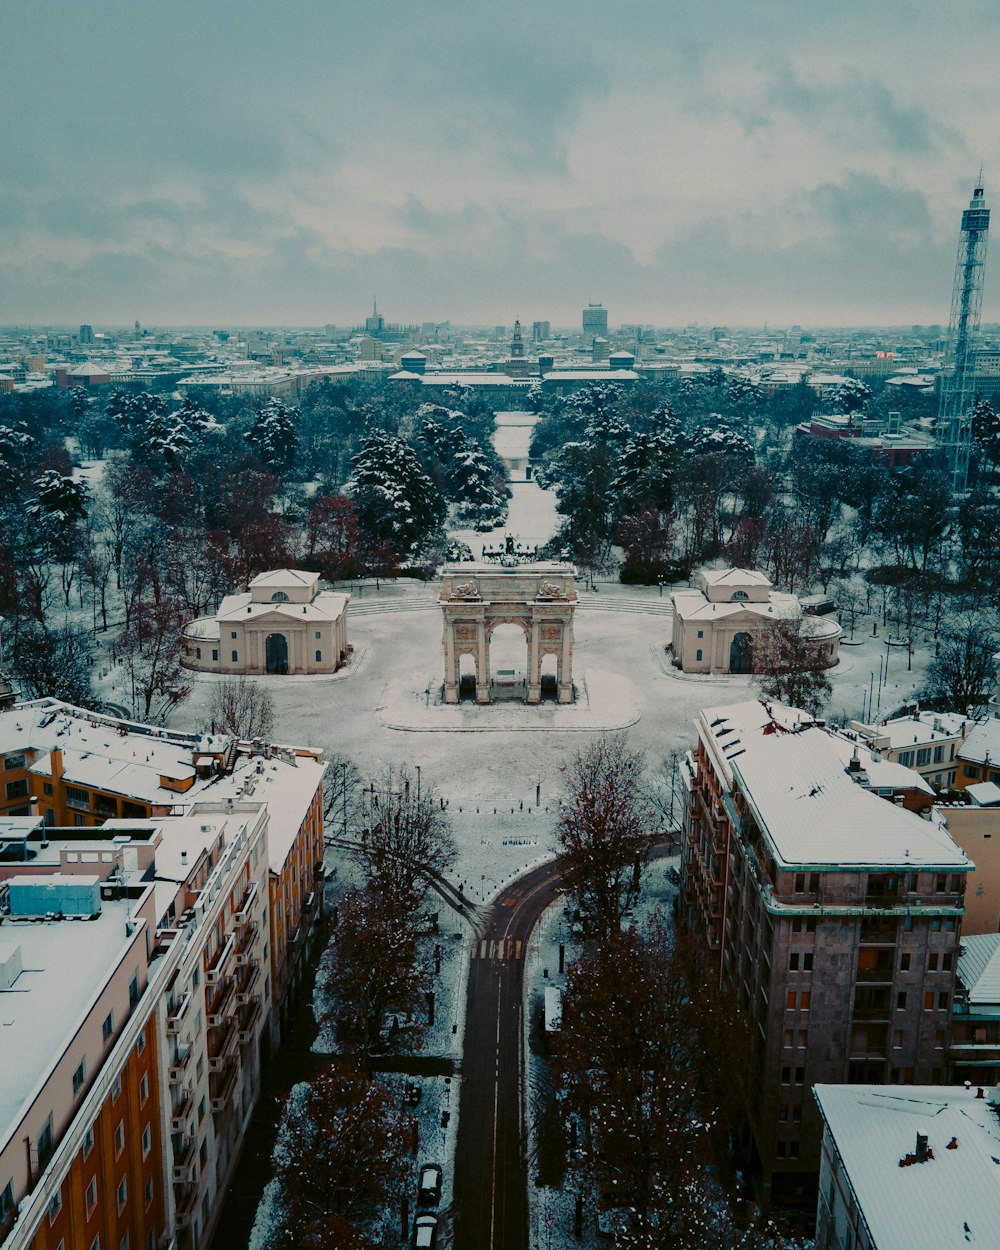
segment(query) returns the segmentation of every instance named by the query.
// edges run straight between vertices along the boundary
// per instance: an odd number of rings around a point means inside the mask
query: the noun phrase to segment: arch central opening
[[[491,699],[497,701],[525,701],[527,692],[528,666],[527,634],[521,626],[511,623],[494,626],[489,639],[489,655]]]

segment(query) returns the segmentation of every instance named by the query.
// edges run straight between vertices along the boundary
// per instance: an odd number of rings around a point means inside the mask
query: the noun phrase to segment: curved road
[[[559,866],[555,860],[514,881],[488,912],[470,962],[454,1187],[454,1250],[528,1250],[527,1176],[522,1092],[523,996],[523,962],[530,934],[545,908],[558,896]]]
[[[559,861],[551,861],[515,880],[486,914],[470,962],[454,1182],[454,1250],[528,1250],[529,1236],[523,1050],[524,961],[530,936],[543,911],[561,895]],[[670,856],[672,850],[665,838],[652,844],[649,861]]]

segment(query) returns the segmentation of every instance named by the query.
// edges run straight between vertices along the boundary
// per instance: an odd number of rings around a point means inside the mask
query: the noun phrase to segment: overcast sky
[[[266,0],[5,0],[0,43],[0,322],[354,324],[369,311],[373,294],[388,321],[512,322],[514,316],[574,326],[588,300],[606,303],[612,323],[814,324],[947,322],[958,225],[981,161],[989,203],[1000,209],[1000,2],[736,0],[464,0]],[[1000,240],[987,273],[984,319],[1000,319]]]

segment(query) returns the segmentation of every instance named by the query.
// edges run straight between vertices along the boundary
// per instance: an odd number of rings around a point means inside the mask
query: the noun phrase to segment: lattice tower
[[[956,261],[947,345],[941,386],[938,427],[946,449],[953,490],[960,493],[966,489],[971,445],[971,410],[974,398],[973,355],[979,332],[990,212],[985,203],[981,172],[969,206],[963,213]]]

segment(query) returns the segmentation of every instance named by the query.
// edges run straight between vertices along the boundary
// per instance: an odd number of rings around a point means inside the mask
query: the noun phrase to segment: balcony
[[[221,1071],[227,1060],[234,1056],[238,1041],[238,1033],[235,1022],[231,1020],[221,1028],[210,1029],[208,1039],[209,1071],[214,1072]]]
[[[893,966],[878,968],[858,969],[856,976],[857,984],[892,984],[894,977],[894,971]]]
[[[177,1004],[168,1006],[168,1012],[166,1024],[167,1035],[175,1035],[179,1032],[191,1001],[191,995],[188,991]]]
[[[234,934],[230,933],[209,964],[206,970],[206,984],[217,984],[224,975],[230,959],[234,952],[236,944]]]
[[[245,1044],[254,1040],[263,1014],[260,1002],[258,1000],[239,1009],[237,1024],[240,1044]]]
[[[197,1163],[197,1153],[195,1139],[191,1136],[186,1135],[179,1138],[175,1136],[173,1141],[172,1180],[178,1184],[185,1184],[195,1179]]]
[[[235,1087],[238,1073],[238,1064],[231,1059],[217,1072],[211,1072],[209,1078],[210,1107],[213,1112],[225,1111],[230,1104]]]
[[[207,1022],[210,1027],[222,1025],[232,1009],[236,985],[232,979],[227,979],[220,987],[217,993],[208,1005],[207,1014]]]
[[[194,1099],[192,1091],[188,1089],[184,1090],[174,1105],[170,1113],[171,1121],[171,1130],[175,1132],[182,1131],[188,1122],[194,1109]]]
[[[255,881],[249,887],[241,903],[238,911],[234,913],[233,920],[236,925],[244,925],[250,923],[253,918],[252,914],[259,891],[258,885]]]
[[[198,1203],[198,1186],[193,1183],[186,1183],[175,1187],[175,1215],[178,1228],[187,1228],[193,1223]]]
[[[251,921],[241,927],[241,932],[235,955],[235,962],[238,967],[246,966],[254,957],[254,948],[257,929],[255,922]]]
[[[260,979],[260,970],[256,960],[248,969],[241,981],[237,984],[235,1000],[237,1005],[241,1007],[250,1002],[252,998],[256,996],[258,986]]]
[[[171,1082],[178,1083],[183,1080],[191,1052],[191,1045],[177,1045],[175,1056],[168,1068],[168,1074]]]

